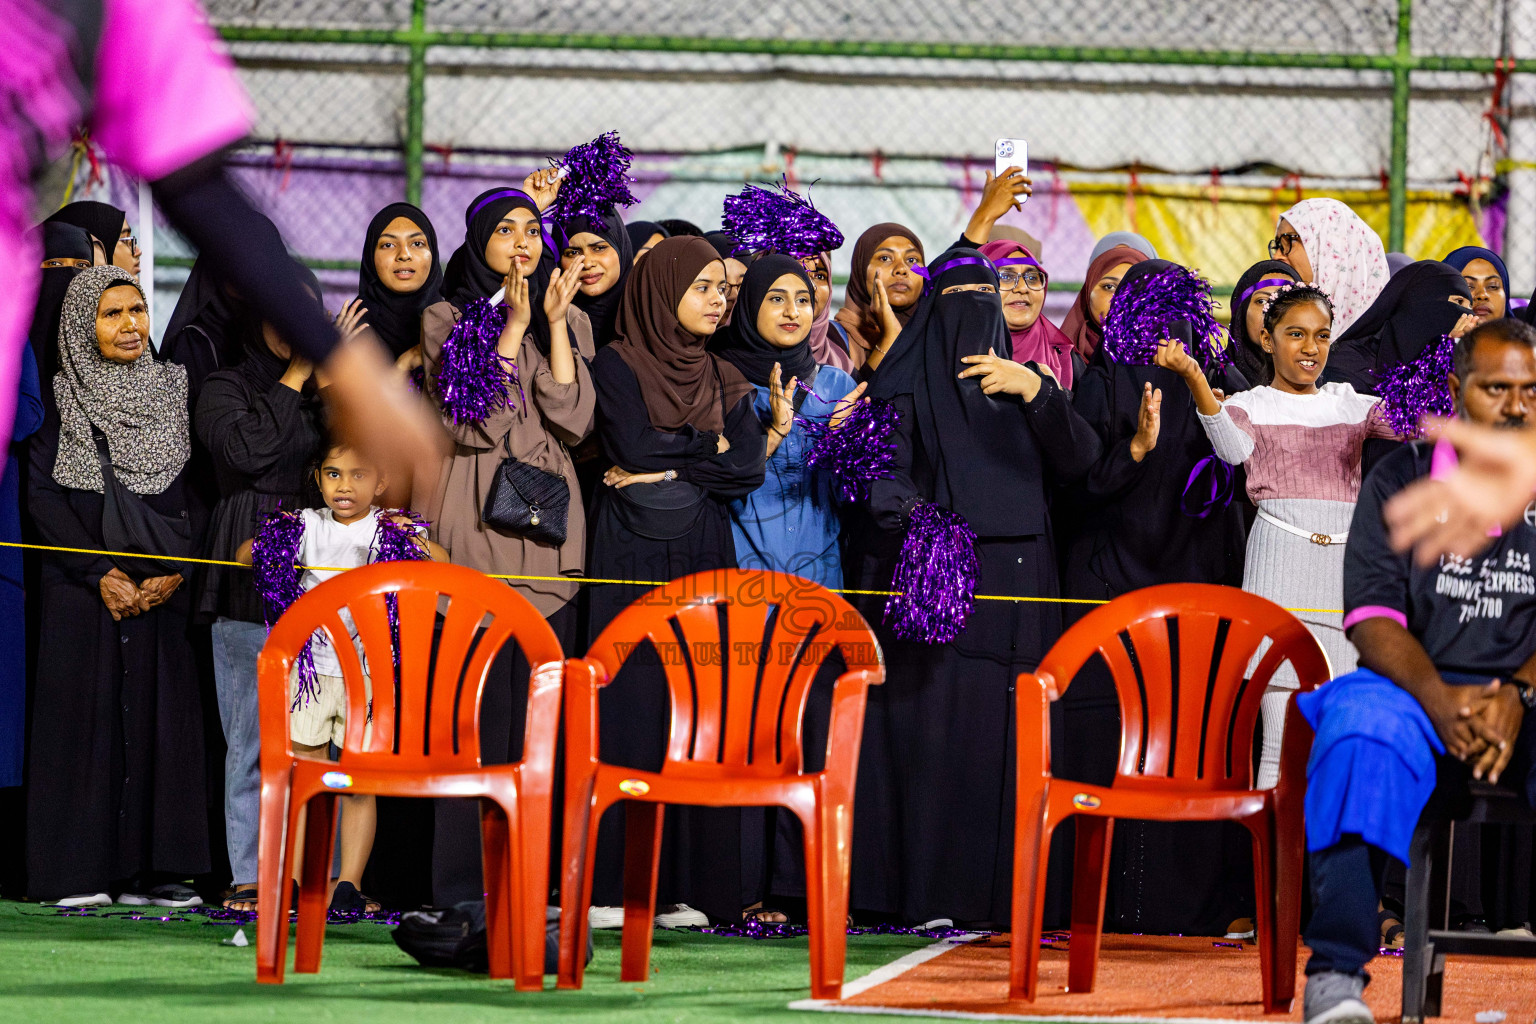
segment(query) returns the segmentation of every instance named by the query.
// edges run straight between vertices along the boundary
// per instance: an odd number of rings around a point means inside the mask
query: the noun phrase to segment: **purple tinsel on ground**
[[[1382,397],[1383,418],[1400,437],[1407,439],[1420,437],[1420,422],[1425,415],[1450,416],[1454,410],[1447,379],[1453,367],[1454,339],[1444,334],[1439,340],[1425,349],[1417,358],[1376,376],[1378,394]]]
[[[890,588],[901,593],[887,600],[884,619],[899,639],[941,644],[950,642],[963,630],[974,607],[979,564],[975,546],[977,538],[963,516],[939,505],[927,502],[916,505],[909,514],[909,525]]]
[[[301,514],[279,507],[263,518],[254,535],[251,552],[256,589],[262,599],[267,625],[269,629],[304,592],[301,583],[304,570],[296,566],[305,528]],[[306,703],[318,694],[318,680],[311,648],[314,640],[311,636],[296,660],[299,684],[293,707]]]
[[[722,230],[739,240],[741,252],[772,251],[802,259],[838,249],[844,242],[844,236],[827,216],[816,209],[809,199],[793,191],[783,182],[768,188],[748,184],[739,194],[725,198]]]
[[[1107,355],[1117,362],[1135,365],[1153,365],[1158,343],[1169,336],[1173,323],[1187,320],[1191,329],[1191,355],[1204,367],[1230,364],[1231,356],[1219,343],[1222,331],[1213,314],[1210,284],[1183,266],[1173,265],[1117,291],[1103,323],[1103,346]]]
[[[567,177],[561,182],[560,190],[548,213],[555,221],[564,222],[577,217],[601,218],[618,206],[632,205],[638,201],[629,188],[635,180],[628,172],[634,156],[621,142],[617,131],[610,131],[589,142],[574,147],[556,164],[567,169]]]
[[[484,298],[470,299],[442,347],[435,384],[443,409],[455,423],[479,423],[512,402],[512,389],[515,385],[521,401],[522,389],[515,360],[504,358],[497,349],[506,323],[505,314]]]
[[[867,495],[869,484],[875,480],[889,478],[896,448],[893,436],[901,415],[892,402],[876,398],[866,398],[858,401],[836,429],[831,429],[830,420],[797,417],[811,439],[806,461],[809,468],[829,471],[835,477],[842,497],[847,501],[860,501]],[[812,390],[801,382],[800,386],[810,394]]]

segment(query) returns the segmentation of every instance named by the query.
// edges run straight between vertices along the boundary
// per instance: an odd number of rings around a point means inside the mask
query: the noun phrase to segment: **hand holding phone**
[[[1015,167],[1028,175],[1028,145],[1025,139],[997,139],[995,145],[995,177],[1003,178],[1010,167]],[[1029,196],[1025,192],[1017,197],[1019,203],[1027,202]]]

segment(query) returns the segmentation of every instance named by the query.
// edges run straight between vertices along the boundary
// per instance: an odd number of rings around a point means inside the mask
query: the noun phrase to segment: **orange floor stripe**
[[[798,1008],[847,1012],[966,1017],[1101,1020],[1284,1020],[1262,1015],[1257,947],[1218,947],[1207,937],[1104,936],[1095,992],[1071,995],[1066,992],[1067,956],[1064,942],[1042,951],[1040,999],[1031,1004],[1007,1000],[1008,936],[1003,934],[956,946],[841,1001],[794,1004]],[[1450,958],[1446,971],[1442,1019],[1472,1024],[1477,1012],[1502,1010],[1507,1024],[1530,1024],[1536,1015],[1536,961],[1484,958]],[[1379,1022],[1397,1022],[1400,1010],[1401,960],[1383,956],[1370,965],[1373,982],[1367,989],[1367,1000]],[[1301,1018],[1301,980],[1291,1020]],[[1307,953],[1303,947],[1298,963],[1298,978]]]

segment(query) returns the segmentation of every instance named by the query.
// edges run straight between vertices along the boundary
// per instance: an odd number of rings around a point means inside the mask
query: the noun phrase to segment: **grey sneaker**
[[[1304,1024],[1374,1024],[1374,1016],[1362,999],[1366,977],[1337,972],[1322,972],[1307,977],[1304,996]]]

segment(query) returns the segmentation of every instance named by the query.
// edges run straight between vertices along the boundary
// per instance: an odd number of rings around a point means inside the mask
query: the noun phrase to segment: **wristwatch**
[[[1536,711],[1536,684],[1515,677],[1511,682],[1515,687],[1520,697],[1522,705],[1529,711]]]
[[[663,472],[662,477],[663,481],[671,482],[677,480],[677,471],[674,469],[668,469]]]

